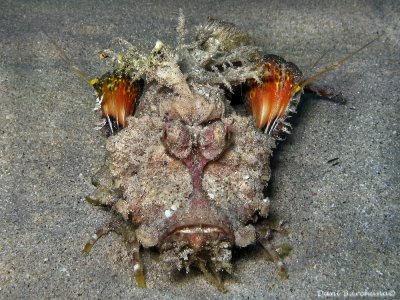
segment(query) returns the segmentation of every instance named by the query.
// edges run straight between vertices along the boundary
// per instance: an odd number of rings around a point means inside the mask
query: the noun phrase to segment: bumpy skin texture
[[[269,201],[264,198],[263,192],[270,177],[269,159],[276,140],[255,127],[253,117],[248,113],[236,112],[224,95],[232,88],[248,81],[260,82],[260,55],[257,48],[251,45],[249,36],[228,23],[211,20],[199,29],[196,40],[190,44],[180,44],[175,50],[159,44],[148,58],[137,53],[135,49],[128,49],[120,67],[133,78],[145,78],[145,87],[135,115],[127,119],[127,127],[107,139],[107,163],[93,180],[98,189],[87,199],[96,204],[111,206],[116,216],[129,226],[129,234],[123,231],[134,257],[134,272],[141,272],[143,267],[139,257],[139,248],[158,247],[165,261],[171,262],[179,269],[184,268],[187,272],[192,265],[199,267],[207,276],[208,270],[212,275],[222,270],[231,271],[231,248],[236,247],[245,247],[256,242],[257,233],[253,225],[259,217],[268,217]],[[87,253],[99,237],[109,231],[121,232],[118,222],[98,232],[85,248]],[[135,273],[136,281],[144,287],[142,274]],[[183,18],[179,27],[183,33]]]
[[[118,204],[118,210],[127,220],[129,212],[133,221],[140,225],[138,231],[148,232],[139,238],[144,246],[148,247],[157,245],[161,234],[168,228],[168,219],[165,212],[173,207],[174,214],[178,214],[187,207],[192,189],[190,172],[182,162],[168,154],[161,140],[163,125],[162,118],[143,117],[130,119],[129,126],[117,135],[109,139],[106,147],[111,154],[110,167],[112,176],[119,179],[114,181],[114,188],[118,187],[123,190],[123,197]],[[274,142],[258,131],[248,130],[254,123],[251,117],[234,116],[232,128],[234,144],[218,160],[208,164],[203,175],[203,189],[207,194],[211,204],[216,210],[226,212],[234,229],[239,232],[248,221],[252,220],[257,212],[262,212],[266,217],[268,209],[268,203],[263,200],[263,192],[270,175],[268,160]],[[238,236],[235,245],[244,246],[255,242],[254,239],[246,242],[242,241]],[[244,132],[251,132],[246,134],[239,134]]]

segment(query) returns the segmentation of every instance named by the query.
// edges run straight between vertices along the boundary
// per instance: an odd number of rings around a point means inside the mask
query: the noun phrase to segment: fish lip
[[[188,236],[192,234],[201,234],[206,236],[210,236],[208,240],[219,241],[226,241],[233,242],[234,236],[232,230],[223,226],[216,225],[207,223],[192,223],[190,224],[181,224],[170,227],[163,235],[160,240],[162,244],[167,244],[174,241],[178,239],[185,239],[185,236]]]

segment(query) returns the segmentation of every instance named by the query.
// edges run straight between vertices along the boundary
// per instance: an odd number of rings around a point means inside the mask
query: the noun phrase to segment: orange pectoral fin
[[[119,126],[123,128],[127,126],[126,118],[134,114],[135,110],[135,105],[140,95],[141,89],[140,81],[131,82],[129,78],[122,75],[112,74],[106,74],[100,81],[96,89],[102,98],[101,105],[102,116],[109,119],[112,118],[117,124]]]
[[[263,73],[262,80],[262,84],[254,84],[252,85],[248,94],[248,99],[253,116],[256,122],[255,126],[268,132],[273,130],[277,120],[285,117],[290,102],[296,92],[297,82],[301,74],[297,67],[290,63],[286,63],[283,59],[276,56],[268,56],[262,63]]]

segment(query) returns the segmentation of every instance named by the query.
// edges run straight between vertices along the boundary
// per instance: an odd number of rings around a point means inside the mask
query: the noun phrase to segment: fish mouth
[[[214,242],[219,241],[233,242],[233,236],[230,230],[217,225],[207,224],[203,224],[202,223],[198,224],[182,225],[175,226],[166,232],[163,238],[161,239],[163,244],[177,243],[181,244],[185,244],[191,248],[195,250],[201,250],[207,245]]]
[[[200,224],[196,225],[182,226],[181,228],[177,228],[171,233],[188,234],[212,234],[227,233],[220,227],[211,225]]]
[[[231,274],[232,270],[231,260],[232,256],[231,249],[234,241],[233,234],[230,229],[220,226],[202,223],[195,223],[188,225],[187,224],[172,227],[164,236],[159,247],[164,261],[180,270],[184,269],[188,273],[191,267],[201,270],[204,275],[212,282],[218,286],[222,286],[219,272],[224,271]]]

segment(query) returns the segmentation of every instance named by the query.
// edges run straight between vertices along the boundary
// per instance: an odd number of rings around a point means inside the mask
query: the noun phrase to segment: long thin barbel
[[[144,268],[142,260],[140,254],[140,243],[137,238],[135,233],[131,234],[130,233],[129,239],[126,240],[127,245],[127,249],[132,261],[133,267],[133,277],[138,286],[142,288],[146,288],[147,287],[144,273]]]
[[[352,57],[363,50],[376,41],[382,37],[385,33],[382,33],[377,37],[370,41],[360,48],[355,51],[350,53],[343,58],[327,67],[321,71],[314,75],[306,79],[299,83],[300,84],[296,87],[295,92],[296,93],[300,92],[305,86],[310,84],[323,75],[329,72],[343,64],[345,62]]]
[[[60,56],[65,63],[80,77],[88,84],[93,87],[96,82],[97,84],[98,80],[97,78],[90,80],[88,76],[78,67],[72,63],[72,59],[68,57],[63,48],[62,48],[51,38],[49,36],[45,31],[42,31],[43,33],[47,38],[54,46],[57,50],[59,52]]]

